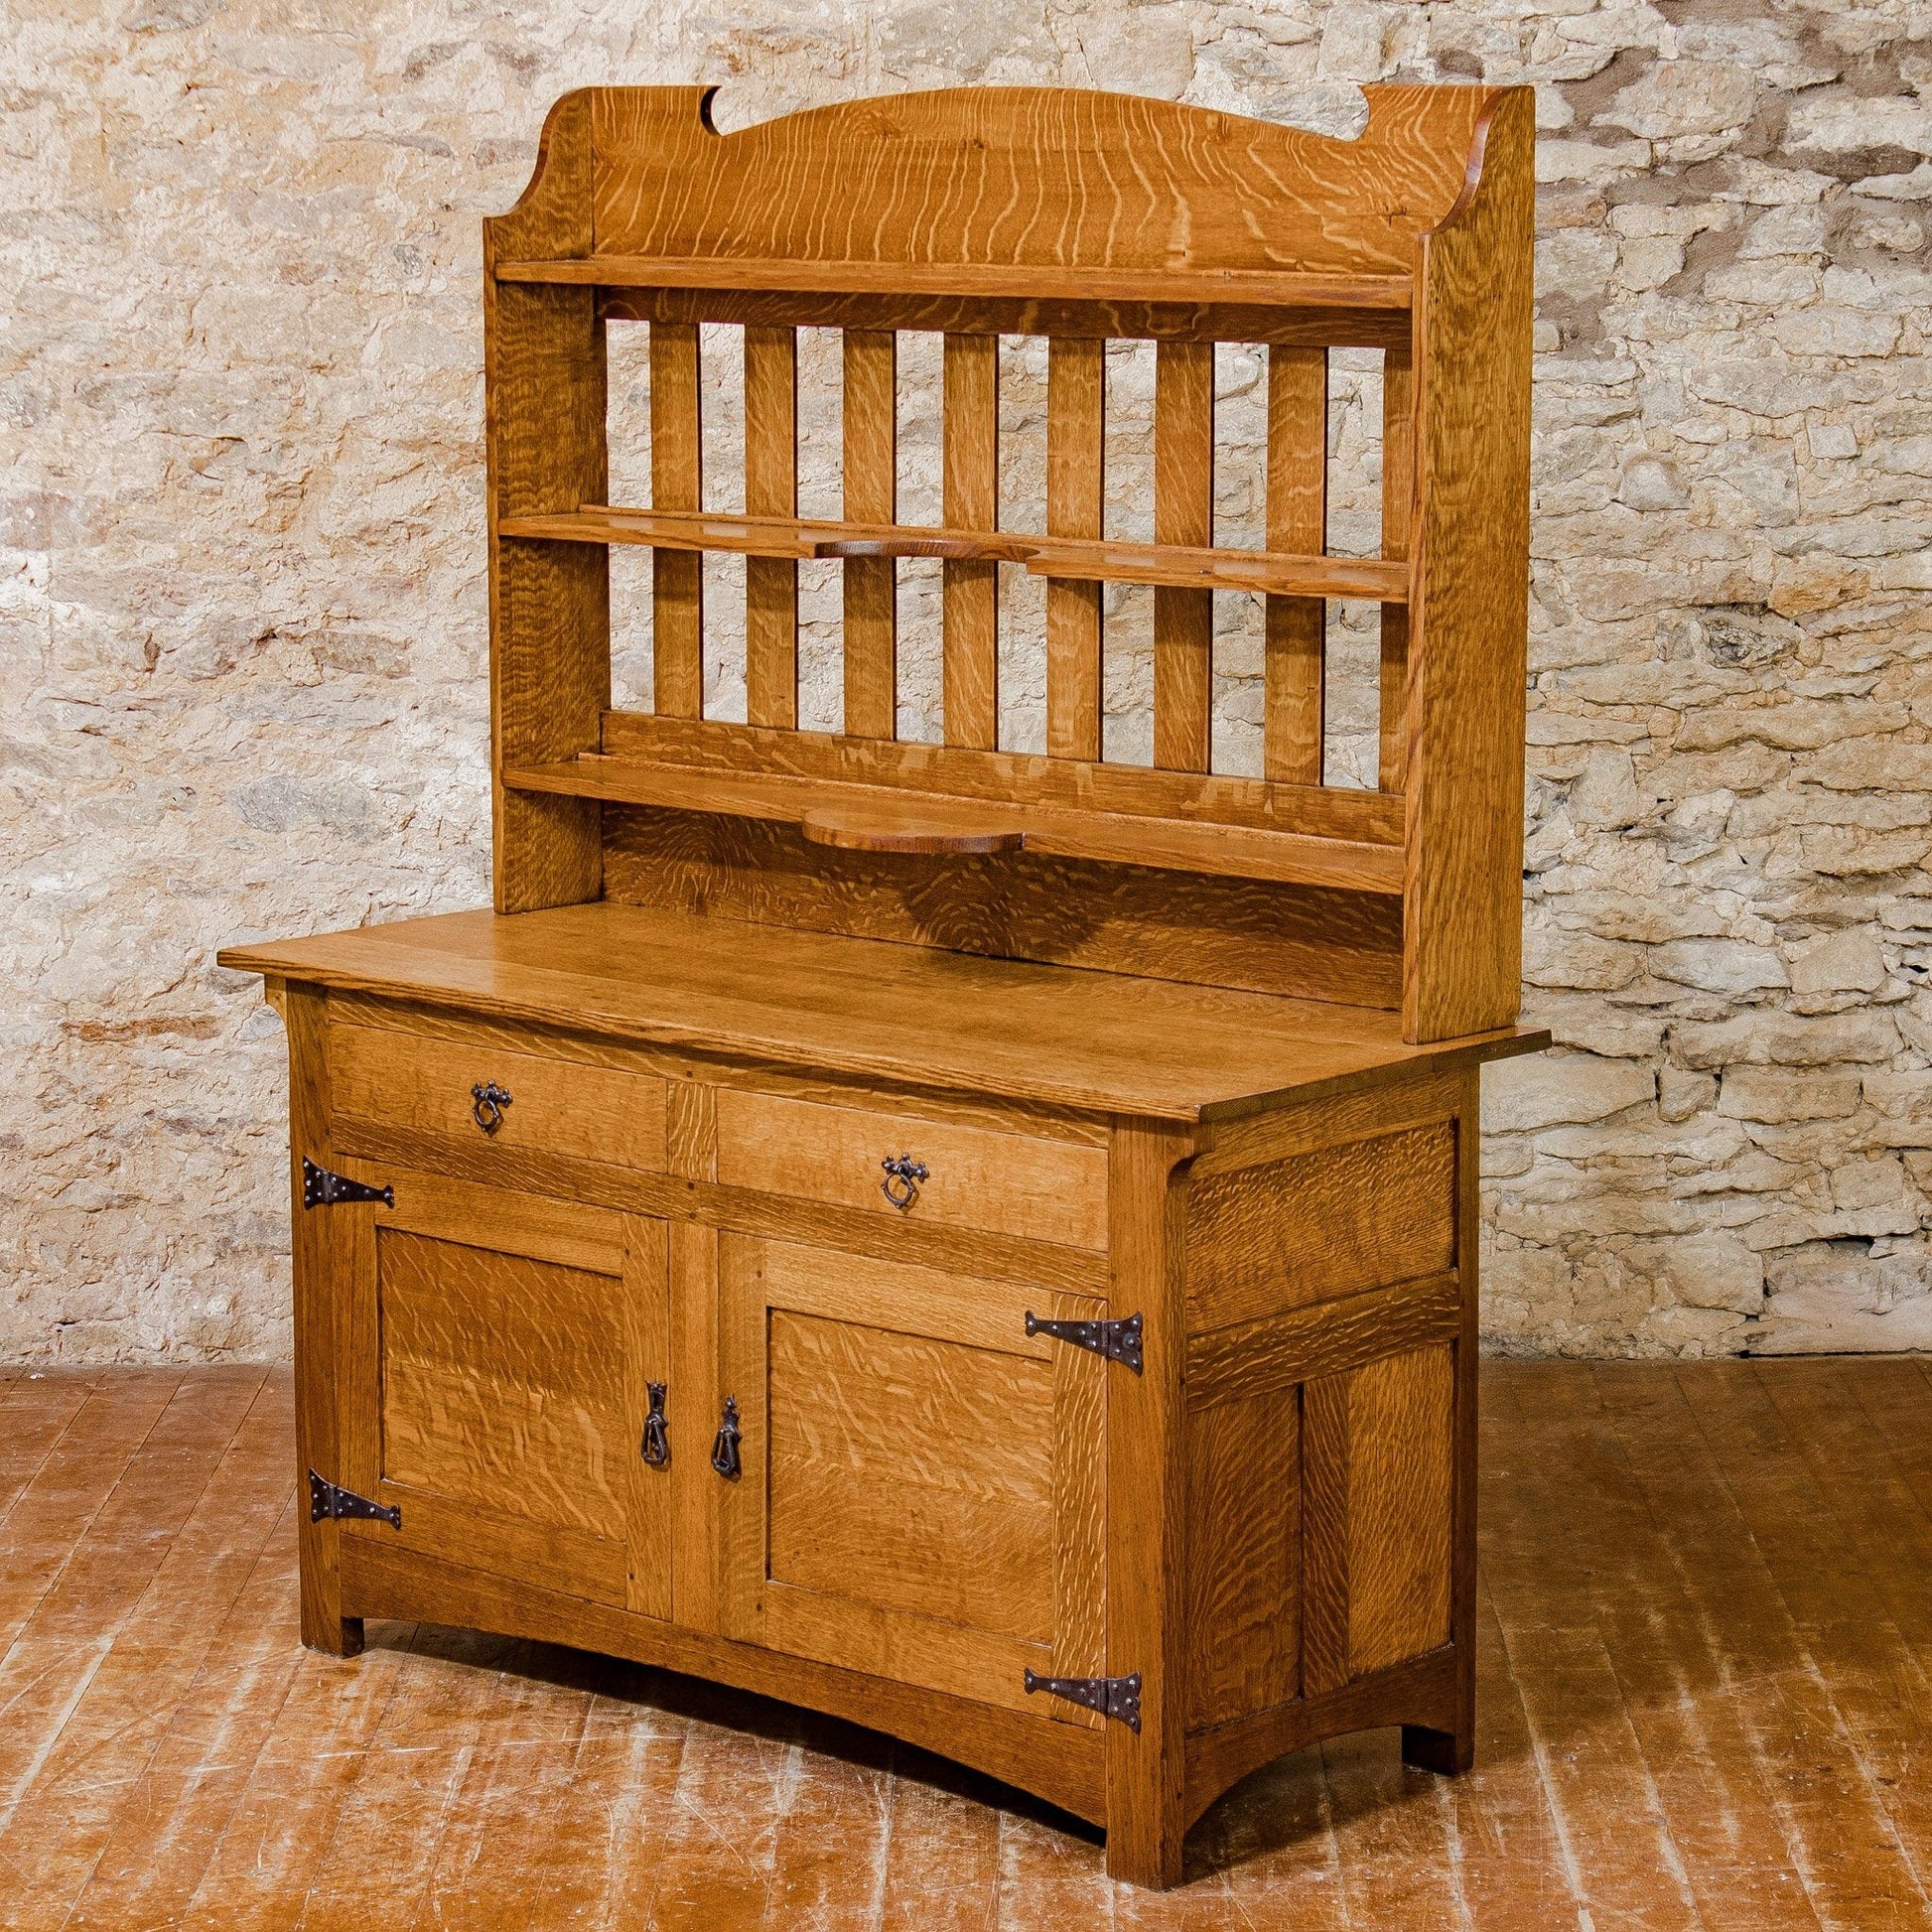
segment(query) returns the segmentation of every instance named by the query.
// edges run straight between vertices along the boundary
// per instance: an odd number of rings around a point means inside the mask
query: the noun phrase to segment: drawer
[[[465,1041],[351,1025],[335,1025],[330,1030],[330,1101],[337,1116],[457,1140],[659,1171],[666,1165],[666,1091],[661,1078],[508,1049],[491,1040]],[[491,1084],[503,1094],[493,1127],[484,1130],[491,1111],[475,1098],[475,1088]]]
[[[1107,1247],[1107,1155],[1104,1147],[936,1120],[897,1109],[838,1106],[722,1089],[717,1092],[718,1181],[862,1210],[897,1220],[936,1223],[1097,1251]],[[884,1161],[904,1157],[925,1170],[924,1177],[893,1184],[907,1206],[898,1206],[887,1195]]]

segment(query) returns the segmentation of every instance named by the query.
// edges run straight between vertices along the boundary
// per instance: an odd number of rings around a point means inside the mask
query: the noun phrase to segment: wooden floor
[[[1492,1364],[1485,1377],[1479,1768],[1453,1783],[1401,1768],[1392,1733],[1368,1734],[1283,1760],[1229,1793],[1189,1838],[1187,1884],[1166,1897],[1110,1887],[1093,1834],[1002,1788],[867,1733],[748,1697],[582,1655],[423,1626],[370,1625],[368,1654],[346,1664],[298,1649],[288,1378],[254,1369],[0,1372],[0,1928],[693,1928],[998,1927],[1729,1928],[1932,1926],[1932,1379],[1916,1360],[1701,1365]]]

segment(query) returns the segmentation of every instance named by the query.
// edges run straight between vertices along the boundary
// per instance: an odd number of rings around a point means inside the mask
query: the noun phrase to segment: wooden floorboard
[[[1391,1731],[1335,1740],[1264,1767],[1211,1809],[1189,1836],[1183,1886],[1161,1896],[1111,1885],[1095,1833],[975,1774],[826,1719],[659,1672],[480,1633],[378,1623],[355,1661],[305,1654],[297,1642],[291,1402],[287,1374],[253,1369],[0,1371],[0,1927],[6,1932],[228,1926],[322,1932],[457,1927],[545,1932],[1044,1929],[1248,1927],[1749,1932],[1932,1927],[1932,1380],[1918,1360],[1853,1358],[1695,1365],[1509,1363],[1484,1370],[1478,1765],[1457,1781],[1403,1769]]]

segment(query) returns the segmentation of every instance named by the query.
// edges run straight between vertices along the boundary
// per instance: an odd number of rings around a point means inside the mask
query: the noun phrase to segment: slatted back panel
[[[1515,864],[1502,833],[1520,817],[1521,619],[1508,608],[1527,562],[1515,503],[1487,530],[1485,491],[1525,494],[1521,410],[1491,410],[1485,384],[1515,380],[1527,338],[1527,123],[1519,89],[1371,88],[1368,129],[1352,144],[1164,102],[1054,90],[984,89],[844,104],[719,137],[702,89],[601,89],[563,103],[553,127],[588,123],[590,229],[557,259],[518,261],[492,243],[495,282],[596,288],[596,315],[650,324],[652,502],[628,511],[559,497],[499,522],[504,540],[651,543],[656,714],[583,749],[654,760],[651,769],[511,772],[511,783],[663,811],[690,801],[705,810],[810,830],[817,795],[836,818],[897,796],[927,810],[957,799],[954,851],[1002,800],[1027,811],[1030,849],[1230,878],[1403,896],[1401,982],[1387,971],[1389,927],[1370,918],[1384,964],[1322,965],[1310,949],[1152,946],[1150,970],[1405,1006],[1412,1037],[1506,1023],[1513,1015]],[[1382,557],[1357,567],[1326,557],[1328,351],[1337,345],[1383,349]],[[1216,545],[1216,343],[1268,345],[1264,550]],[[1381,600],[1377,789],[1350,793],[1325,786],[1327,601]],[[1104,530],[1108,342],[1155,342],[1152,546],[1109,541]],[[1215,590],[1264,595],[1261,776],[1213,776]],[[898,522],[897,333],[911,327],[943,336],[941,527],[921,532]],[[1000,336],[1047,337],[1044,530],[1008,532],[1001,506]],[[1152,770],[1104,765],[1105,584],[1152,585]],[[799,558],[843,558],[843,732],[801,763],[783,749],[799,722]],[[898,744],[898,556],[942,556],[942,747],[912,759]],[[843,519],[798,519],[798,327],[843,330]],[[746,430],[744,516],[704,513],[699,324],[741,324]],[[1001,568],[1044,577],[1044,766],[1001,748]],[[746,727],[704,720],[704,549],[745,553]],[[1103,869],[1060,879],[1087,963],[1109,886]],[[718,867],[825,871],[832,862],[787,848],[786,857],[709,859],[702,903],[721,891]],[[999,947],[1060,958],[1064,935],[1041,938],[1001,915]],[[866,897],[851,879],[819,894],[807,923]],[[632,881],[650,837],[611,820]],[[1486,300],[1483,255],[1511,257]],[[972,897],[940,865],[931,890]],[[852,844],[843,820],[811,836]]]

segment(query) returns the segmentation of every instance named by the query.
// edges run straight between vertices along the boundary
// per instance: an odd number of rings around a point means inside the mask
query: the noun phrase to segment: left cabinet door
[[[670,1501],[667,1467],[642,1454],[654,1384],[665,1385],[669,1350],[665,1228],[661,1220],[363,1162],[339,1162],[349,1177],[394,1188],[394,1206],[324,1206],[347,1370],[340,1389],[344,1486],[402,1513],[400,1530],[380,1521],[344,1521],[344,1535],[390,1540],[395,1547],[659,1617],[670,1614]],[[678,1415],[662,1394],[666,1442],[675,1442]]]

